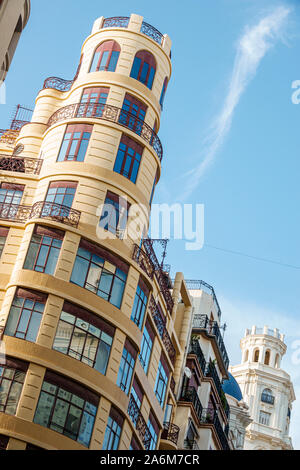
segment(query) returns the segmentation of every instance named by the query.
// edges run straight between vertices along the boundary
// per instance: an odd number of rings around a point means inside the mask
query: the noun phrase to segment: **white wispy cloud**
[[[231,127],[234,112],[242,95],[245,91],[249,83],[253,78],[261,61],[270,48],[273,47],[278,39],[282,39],[283,28],[292,9],[285,6],[278,6],[273,12],[263,17],[258,23],[251,27],[246,25],[245,31],[239,40],[237,46],[237,50],[227,96],[225,98],[223,106],[211,125],[201,153],[202,160],[201,163],[186,174],[191,177],[188,188],[183,197],[184,199],[190,195],[197,186],[200,179],[204,173],[214,160],[216,155]]]

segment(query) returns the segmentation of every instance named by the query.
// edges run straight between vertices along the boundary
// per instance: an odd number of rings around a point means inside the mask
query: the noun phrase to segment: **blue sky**
[[[6,80],[7,104],[0,106],[0,128],[7,127],[15,104],[20,103],[32,107],[45,78],[53,75],[68,79],[73,77],[78,63],[82,43],[89,34],[94,20],[100,16],[129,16],[131,12],[139,14],[163,33],[168,33],[173,42],[172,51],[173,74],[167,92],[159,135],[164,147],[162,177],[153,202],[183,202],[205,204],[205,242],[210,245],[300,267],[299,238],[299,137],[300,105],[294,105],[291,100],[293,80],[300,79],[300,3],[295,0],[187,0],[184,4],[170,0],[145,2],[133,0],[108,2],[89,0],[83,4],[81,0],[32,0],[32,11],[30,21],[22,37]],[[289,348],[283,365],[292,376],[299,399],[295,404],[292,416],[292,433],[295,448],[300,448],[300,367],[292,357],[292,343],[300,338],[300,298],[298,291],[300,269],[264,262],[206,247],[199,251],[185,251],[184,241],[172,241],[169,245],[167,262],[172,265],[172,274],[181,270],[188,279],[202,279],[214,286],[228,327],[224,337],[233,364],[240,360],[239,341],[245,329],[255,323],[261,326],[278,327],[284,334]],[[236,56],[240,38],[263,19],[281,7],[290,10],[281,30],[270,39],[270,47],[260,61],[236,106],[231,125],[216,153],[213,162],[200,177],[197,184],[189,194],[191,178],[186,175],[187,171],[196,167],[205,159],[205,140],[212,124],[223,108],[236,62]]]

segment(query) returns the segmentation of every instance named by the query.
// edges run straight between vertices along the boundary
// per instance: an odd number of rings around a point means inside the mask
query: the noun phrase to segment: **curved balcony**
[[[175,365],[176,357],[176,351],[166,327],[165,322],[161,315],[160,311],[154,299],[153,295],[152,295],[149,303],[149,307],[151,311],[153,319],[163,343],[168,353],[170,359],[173,365]]]
[[[23,223],[29,218],[31,210],[31,207],[29,206],[22,205],[18,204],[4,203],[0,203],[0,219],[3,220],[15,222],[19,222]]]
[[[103,21],[102,28],[113,28],[118,27],[123,28],[127,28],[129,23],[130,18],[128,17],[123,17],[119,16],[121,17],[115,17],[107,18]]]
[[[201,423],[206,424],[213,424],[216,433],[220,442],[221,446],[223,450],[230,450],[227,437],[226,432],[228,433],[228,426],[225,432],[220,422],[217,412],[212,408],[206,408],[202,410],[201,421]]]
[[[162,45],[163,40],[163,36],[156,28],[149,24],[143,21],[140,32],[144,34],[152,39],[159,44]]]
[[[177,445],[178,440],[180,429],[177,425],[176,425],[172,423],[168,422],[164,422],[163,426],[164,426],[161,436],[161,439],[169,441],[175,445],[176,447]]]
[[[8,155],[0,154],[0,171],[10,171],[28,174],[39,174],[42,166],[43,160],[34,158]]]
[[[161,142],[157,135],[151,127],[143,121],[138,118],[134,115],[120,108],[111,105],[97,104],[78,103],[76,104],[71,104],[57,110],[50,118],[48,122],[48,126],[51,126],[56,123],[62,121],[75,118],[82,118],[101,119],[106,121],[113,122],[125,127],[139,136],[149,144],[152,146],[161,162],[163,155],[163,151]]]
[[[49,77],[44,81],[43,88],[44,89],[55,89],[59,91],[65,92],[70,90],[74,81],[75,80],[67,80],[57,77]]]
[[[30,218],[43,218],[56,221],[57,222],[77,228],[80,220],[81,212],[72,208],[59,204],[53,202],[41,201],[34,204],[30,214]]]
[[[214,321],[210,321],[207,315],[195,314],[193,322],[193,330],[205,330],[206,334],[214,337],[216,343],[225,368],[227,371],[229,364],[229,358],[225,346],[218,323]]]

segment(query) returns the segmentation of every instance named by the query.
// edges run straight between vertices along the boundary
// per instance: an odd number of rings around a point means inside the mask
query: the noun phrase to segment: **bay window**
[[[53,344],[53,349],[76,359],[92,367],[105,376],[107,366],[110,355],[115,329],[110,325],[99,317],[80,307],[65,301],[61,314]]]
[[[92,434],[99,401],[99,396],[77,383],[63,376],[47,371],[43,383],[34,418],[34,423],[49,428],[74,440],[87,447],[89,446]]]
[[[76,258],[71,277],[71,282],[80,286],[94,293],[118,308],[120,308],[122,301],[129,268],[128,265],[111,253],[99,246],[82,239],[79,246]]]

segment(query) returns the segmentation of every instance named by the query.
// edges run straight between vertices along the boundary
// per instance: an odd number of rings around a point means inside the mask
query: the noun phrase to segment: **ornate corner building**
[[[30,14],[30,0],[0,0],[0,29],[1,33],[0,50],[0,82],[4,81],[16,49],[20,36],[28,21]]]
[[[0,140],[0,274],[0,326],[6,353],[5,362],[0,368],[0,449],[135,449],[176,448],[179,428],[172,423],[174,412],[165,424],[164,415],[167,403],[177,409],[175,392],[180,376],[183,339],[189,332],[192,304],[181,273],[177,274],[173,285],[155,253],[152,240],[133,239],[126,231],[126,214],[131,206],[138,205],[148,229],[149,212],[155,186],[160,179],[163,150],[158,134],[164,96],[171,73],[171,40],[134,14],[129,18],[99,18],[94,24],[91,35],[85,40],[76,77],[71,81],[50,77],[38,95],[31,121],[18,129],[3,131]],[[102,207],[106,203],[115,207],[115,217],[109,218]]]
[[[242,363],[231,368],[232,374],[238,383],[242,392],[245,401],[249,407],[249,411],[252,421],[247,428],[245,440],[245,450],[289,450],[293,448],[289,432],[292,404],[295,399],[294,389],[290,377],[281,367],[281,360],[287,349],[284,340],[284,335],[279,333],[277,329],[272,330],[267,327],[261,328],[253,326],[251,330],[247,329],[244,337],[241,341]]]

